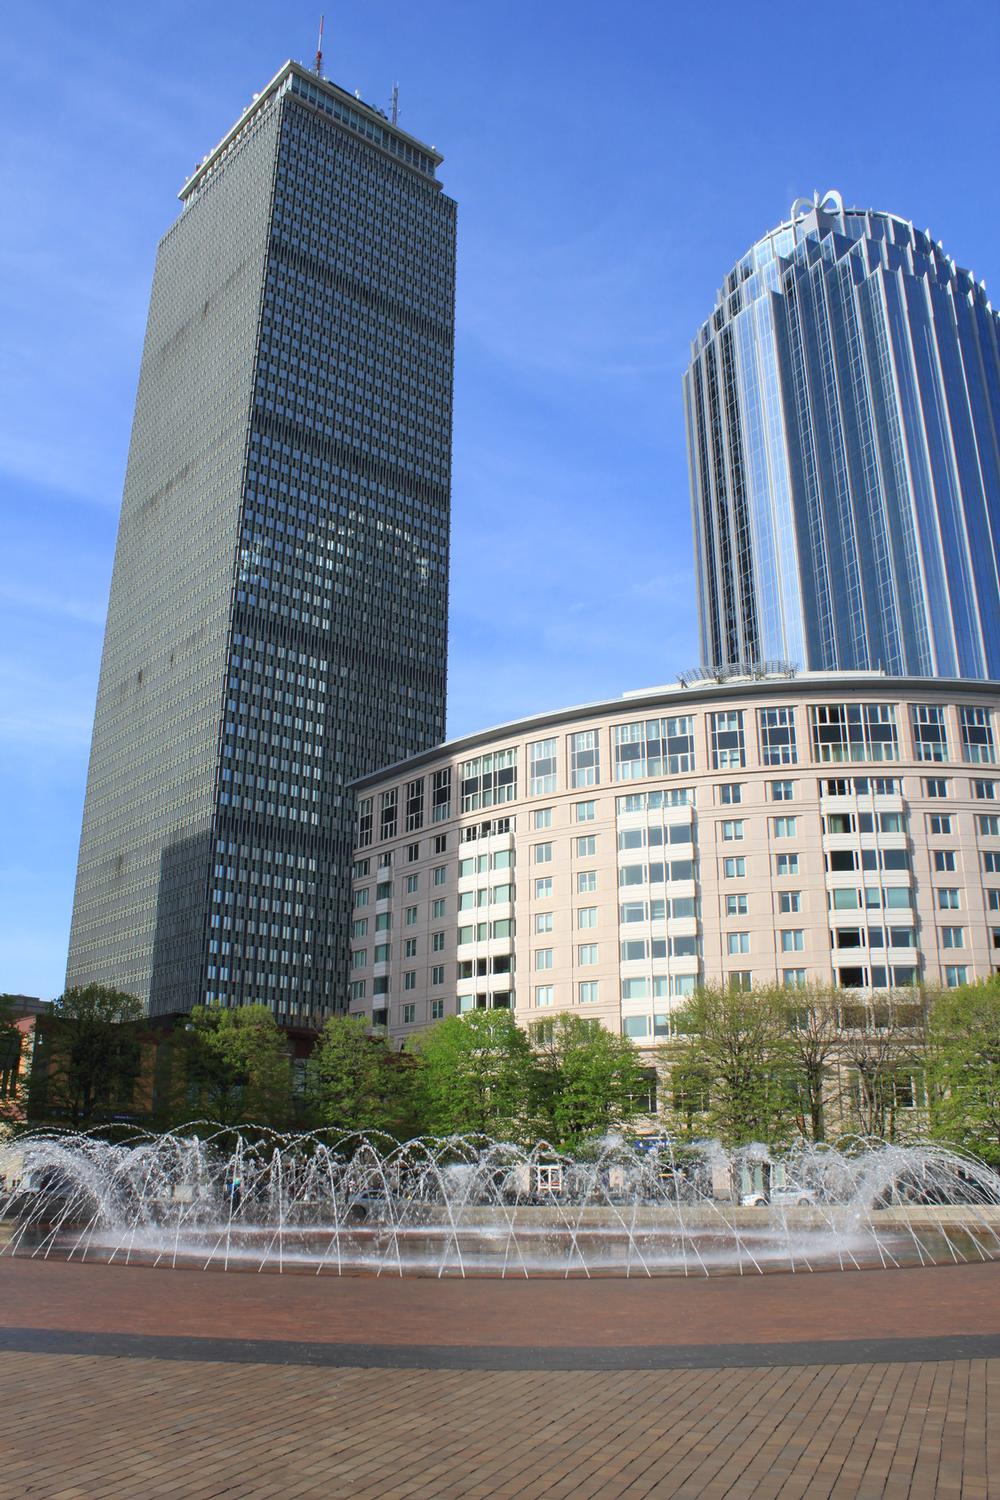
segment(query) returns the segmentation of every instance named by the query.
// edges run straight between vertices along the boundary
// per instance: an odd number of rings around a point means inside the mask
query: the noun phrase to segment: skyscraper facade
[[[795,202],[788,220],[756,243],[732,270],[695,342],[684,385],[703,660],[708,664],[784,660],[811,670],[868,669],[922,676],[1000,679],[1000,319],[971,273],[958,267],[930,236],[894,214],[844,207],[838,193]]]
[[[159,247],[141,369],[109,606],[83,820],[67,983],[108,983],[144,997],[154,1014],[202,1002],[266,1003],[285,1024],[312,1023],[345,1004],[353,802],[347,783],[381,763],[439,743],[444,731],[454,322],[455,208],[435,176],[441,156],[332,83],[288,62],[183,186],[183,211]],[[407,810],[408,827],[420,827],[420,809]]]

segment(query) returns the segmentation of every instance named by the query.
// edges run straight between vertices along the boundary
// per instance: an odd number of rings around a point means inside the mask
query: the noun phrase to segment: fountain
[[[609,1135],[584,1159],[568,1157],[542,1142],[530,1149],[481,1138],[420,1139],[401,1144],[371,1136],[319,1132],[286,1137],[263,1129],[225,1130],[200,1123],[161,1136],[135,1131],[116,1144],[91,1134],[50,1131],[27,1134],[0,1146],[0,1254],[126,1263],[324,1274],[550,1276],[710,1275],[854,1268],[1000,1259],[1000,1176],[975,1158],[934,1143],[899,1145],[850,1139],[835,1146],[800,1143],[778,1156],[757,1145],[729,1154],[717,1143],[631,1142]]]

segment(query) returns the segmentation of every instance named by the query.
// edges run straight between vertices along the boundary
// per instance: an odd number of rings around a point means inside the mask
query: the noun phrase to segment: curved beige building
[[[445,744],[358,781],[350,1008],[400,1038],[456,1011],[507,1006],[526,1024],[572,1009],[650,1046],[670,1035],[672,1013],[699,982],[830,984],[876,990],[924,980],[949,986],[989,975],[1000,961],[1000,684],[894,678],[875,673],[819,673],[673,685],[515,722]]]

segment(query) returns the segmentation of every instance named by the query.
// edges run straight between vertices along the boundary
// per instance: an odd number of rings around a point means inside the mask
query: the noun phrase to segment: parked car
[[[756,1192],[744,1195],[741,1199],[741,1205],[747,1207],[772,1206],[805,1206],[816,1205],[816,1196],[812,1190],[792,1184],[773,1189],[769,1196],[761,1192]]]

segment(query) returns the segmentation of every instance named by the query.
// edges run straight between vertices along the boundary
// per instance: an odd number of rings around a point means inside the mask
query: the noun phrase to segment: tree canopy
[[[69,989],[54,1003],[52,1014],[39,1026],[36,1044],[36,1060],[30,1084],[31,1112],[66,1117],[75,1125],[85,1125],[97,1117],[133,1112],[141,1065],[139,1026],[145,1012],[138,997],[107,987],[93,984]]]
[[[416,1060],[415,1087],[421,1129],[434,1134],[489,1134],[499,1138],[518,1139],[527,1131],[532,1092],[534,1060],[529,1038],[508,1010],[479,1010],[445,1019],[414,1040],[410,1048]]]
[[[611,1032],[596,1020],[565,1013],[551,1022],[536,1023],[530,1031],[537,1052],[535,1066],[535,1092],[540,1128],[549,1139],[568,1150],[578,1149],[587,1139],[627,1127],[642,1110],[648,1085],[635,1047],[628,1038]]]

